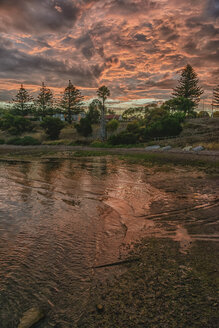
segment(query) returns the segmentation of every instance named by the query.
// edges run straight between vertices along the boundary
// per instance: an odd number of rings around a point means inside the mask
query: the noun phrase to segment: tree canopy
[[[72,115],[75,114],[79,114],[81,111],[81,101],[82,101],[84,97],[81,94],[80,90],[79,90],[72,84],[70,80],[69,79],[69,83],[67,87],[65,88],[61,103],[61,105],[64,110],[67,114],[67,119],[68,123],[71,123],[72,121]]]
[[[219,108],[219,84],[215,89],[214,87],[213,94],[213,101],[212,103],[213,107]]]
[[[190,64],[187,64],[185,68],[182,71],[181,76],[175,89],[173,89],[173,95],[176,97],[183,97],[189,99],[193,102],[196,107],[200,101],[200,97],[203,93],[203,89],[199,86],[199,80],[196,73]]]
[[[42,87],[41,87],[39,95],[37,96],[36,103],[38,106],[38,112],[43,116],[44,116],[49,112],[47,111],[51,112],[51,108],[53,104],[53,94],[51,90],[45,86],[44,82],[42,82]]]
[[[13,97],[13,101],[15,104],[15,108],[14,108],[16,113],[18,114],[25,115],[27,114],[30,106],[29,104],[32,100],[33,102],[33,97],[29,95],[28,91],[24,88],[23,84],[21,84],[21,86],[15,97],[14,99]]]
[[[99,122],[100,118],[101,103],[99,99],[95,99],[90,103],[89,107],[88,112],[87,111],[86,117],[90,120],[91,124],[94,124]]]

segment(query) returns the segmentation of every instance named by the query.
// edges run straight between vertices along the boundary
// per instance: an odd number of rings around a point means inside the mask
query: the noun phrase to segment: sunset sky
[[[198,74],[201,84],[205,91],[203,97],[210,99],[212,90],[219,82],[219,0],[44,0],[0,0],[0,101],[11,100],[22,82],[30,92],[37,92],[42,80],[58,94],[67,84],[69,79],[78,87],[87,98],[95,97],[97,88],[104,84],[110,88],[112,99],[122,100],[145,99],[149,98],[166,99],[170,98],[172,89],[175,85],[181,69],[188,63],[192,65]]]

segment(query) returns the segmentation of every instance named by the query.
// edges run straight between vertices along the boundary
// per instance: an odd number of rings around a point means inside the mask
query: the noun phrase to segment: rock
[[[163,147],[162,150],[166,151],[171,149],[172,147],[168,145],[168,146]]]
[[[198,146],[192,149],[194,151],[200,151],[204,150],[204,147],[202,146]]]
[[[185,151],[190,151],[192,148],[192,146],[187,146],[182,149]]]
[[[147,150],[156,150],[160,148],[160,146],[158,145],[151,145],[153,146],[148,146],[144,149]]]
[[[97,303],[96,308],[99,313],[102,313],[104,310],[104,306],[102,304],[98,304]]]
[[[30,328],[35,324],[41,320],[41,319],[45,317],[45,316],[44,312],[41,309],[34,307],[28,310],[24,313],[22,318],[20,320],[20,324],[19,322],[18,328]]]

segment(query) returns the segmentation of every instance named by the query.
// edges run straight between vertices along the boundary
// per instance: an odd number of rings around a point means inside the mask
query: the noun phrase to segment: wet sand
[[[46,319],[38,327],[82,328],[173,327],[217,327],[218,319],[218,301],[216,293],[218,286],[218,248],[219,236],[218,213],[218,178],[215,173],[192,166],[173,165],[175,161],[160,165],[152,163],[139,165],[128,158],[117,159],[113,156],[101,157],[65,151],[53,152],[33,152],[23,147],[19,151],[6,152],[6,156],[2,156],[3,182],[4,188],[0,194],[3,200],[2,242],[3,250],[1,276],[5,277],[1,286],[0,315],[3,320],[3,328],[11,328],[30,304],[36,305],[43,304],[47,312]],[[93,267],[134,258],[140,261],[121,264],[117,266],[97,268]],[[103,305],[104,311],[97,312],[97,304]],[[12,318],[10,309],[16,307]]]

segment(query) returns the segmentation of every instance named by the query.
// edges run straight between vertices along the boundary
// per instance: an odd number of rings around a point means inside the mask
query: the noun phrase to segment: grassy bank
[[[68,147],[56,146],[45,146],[41,146],[33,147],[29,146],[25,147],[17,147],[13,148],[0,146],[0,158],[11,158],[9,159],[17,158],[28,159],[28,160],[36,158],[52,158],[67,159],[79,157],[84,158],[89,157],[110,156],[114,156],[131,164],[146,165],[144,166],[153,165],[166,165],[170,166],[175,165],[190,166],[202,169],[209,173],[214,173],[218,172],[219,164],[218,156],[214,155],[214,153],[206,155],[202,153],[168,152],[146,152],[142,149],[111,148],[95,149],[89,147],[75,146]]]
[[[124,160],[130,164],[151,165],[157,164],[162,165],[168,164],[169,165],[173,165],[194,166],[209,171],[209,174],[212,170],[214,172],[218,170],[219,166],[219,160],[210,161],[206,158],[201,159],[201,157],[196,156],[189,156],[181,154],[169,153],[128,153],[122,153],[120,154],[112,152],[107,152],[107,150],[101,151],[85,151],[81,150],[75,152],[73,156],[80,157],[105,156],[110,155],[116,155],[119,159]]]

